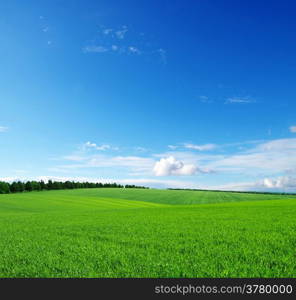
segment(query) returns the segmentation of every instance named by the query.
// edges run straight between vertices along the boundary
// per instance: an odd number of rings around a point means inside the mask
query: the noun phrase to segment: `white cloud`
[[[260,144],[254,149],[250,152],[266,151],[265,152],[277,151],[296,150],[296,138],[291,138],[289,139],[280,139],[274,140]]]
[[[205,96],[201,96],[199,97],[200,101],[200,102],[205,103],[212,103],[213,101],[208,98],[210,97]]]
[[[289,128],[291,133],[296,133],[296,126],[290,126],[290,128]]]
[[[215,173],[225,182],[225,178],[245,178],[243,179],[255,178],[259,179],[255,183],[246,181],[239,183],[231,183],[212,188],[232,189],[239,190],[270,189],[273,187],[278,189],[285,184],[287,185],[287,179],[282,179],[275,182],[274,176],[283,176],[287,175],[294,176],[296,168],[296,138],[264,141],[245,142],[246,146],[244,149],[231,149],[231,152],[226,152],[224,148],[230,144],[220,146],[212,144],[198,145],[190,144],[186,151],[174,151],[175,147],[171,145],[173,150],[162,153],[150,153],[144,156],[118,155],[112,155],[112,152],[106,151],[115,148],[107,144],[99,145],[90,141],[84,144],[82,148],[71,155],[63,157],[66,163],[56,166],[51,171],[73,174],[73,172],[94,172],[90,169],[97,169],[104,174],[120,174],[124,176],[178,176],[182,175],[186,176],[200,174],[211,174]],[[202,152],[206,149],[214,149],[214,147],[219,147],[221,153],[214,153]],[[98,152],[92,151],[84,151],[88,149],[98,150]],[[138,151],[144,150],[139,147]],[[209,188],[204,186],[198,188]],[[233,145],[242,144],[238,143]]]
[[[122,29],[115,32],[116,37],[119,39],[124,39],[125,37],[125,35],[128,31],[127,26],[122,26]]]
[[[206,165],[210,162],[222,159],[225,157],[223,155],[213,154],[206,154],[203,152],[183,151],[169,151],[165,152],[156,154],[153,154],[153,156],[159,159],[165,157],[173,156],[174,157],[178,160],[180,160],[186,164],[192,164],[197,165],[208,172],[212,172],[215,170],[209,170]]]
[[[215,145],[223,152],[210,154],[200,151],[213,148],[210,146],[199,148],[205,145],[193,145],[189,144],[189,149],[198,150],[198,153],[191,151],[170,151],[163,153],[152,155],[159,158],[172,156],[186,164],[191,164],[199,166],[203,170],[207,170],[207,172],[228,174],[253,175],[251,176],[260,174],[266,176],[273,176],[280,173],[286,173],[292,169],[296,169],[296,138],[280,139],[268,141],[251,141],[243,143],[236,143],[223,145]],[[241,145],[242,144],[246,146],[242,149],[236,149],[236,151],[226,152],[225,147],[232,147]]]
[[[9,177],[0,177],[0,181],[9,182],[18,181],[22,181],[24,180],[20,177],[11,176]]]
[[[178,146],[172,145],[168,145],[168,148],[172,150],[174,150],[178,148]]]
[[[167,63],[167,55],[165,50],[161,48],[156,51],[159,55],[162,63],[165,64]]]
[[[107,144],[105,144],[98,146],[97,144],[89,142],[88,142],[83,145],[87,148],[92,148],[96,150],[102,151],[109,150],[118,150],[118,148],[117,147],[113,147]]]
[[[0,126],[0,132],[7,132],[8,131],[8,127],[2,126]]]
[[[135,31],[130,29],[125,25],[116,28],[106,27],[101,24],[98,34],[88,41],[84,48],[83,46],[81,50],[85,53],[103,53],[107,52],[114,55],[118,54],[129,55],[133,54],[144,55],[150,55],[157,56],[163,64],[167,64],[167,56],[166,52],[163,48],[159,48],[150,41],[146,40],[145,33],[138,33]],[[129,37],[127,40],[126,37],[127,33],[129,33]]]
[[[281,191],[294,193],[296,190],[296,178],[289,176],[280,176],[276,178],[263,178],[265,179],[249,182],[240,182],[230,183],[219,185],[206,186],[205,189],[220,190],[243,191],[258,191],[281,192]]]
[[[191,149],[201,151],[213,150],[214,149],[217,147],[215,144],[210,144],[198,145],[190,144],[186,143],[185,145],[184,143],[184,147],[188,149]]]
[[[120,168],[126,169],[133,174],[137,173],[143,175],[152,175],[152,171],[155,161],[154,159],[148,157],[130,156],[114,156],[99,154],[95,155],[85,155],[81,156],[77,155],[71,155],[63,157],[63,161],[64,160],[76,163],[74,164],[69,164],[59,165],[54,168],[55,171],[65,172],[82,169],[97,168],[108,168],[112,171],[116,170],[116,174]],[[53,171],[52,167],[50,170]]]
[[[247,148],[226,154],[225,152],[209,154],[203,151],[215,149],[219,145],[211,144],[198,145],[190,144],[186,144],[186,149],[191,150],[196,150],[199,152],[189,151],[169,151],[164,153],[152,154],[147,157],[131,156],[115,156],[89,155],[85,158],[81,158],[75,154],[71,161],[82,161],[82,165],[73,165],[65,168],[76,168],[99,167],[103,166],[110,167],[127,167],[129,172],[133,172],[145,174],[154,174],[158,176],[167,176],[160,174],[177,175],[192,175],[198,173],[212,173],[245,175],[249,176],[258,175],[268,177],[278,174],[287,174],[288,170],[296,169],[296,138],[292,139],[281,139],[264,142],[249,143]],[[102,151],[118,149],[106,144],[100,145],[90,142],[85,143],[86,148]],[[170,145],[170,149],[175,150],[176,146]],[[219,146],[223,150],[223,145]]]
[[[111,48],[113,51],[116,51],[120,48],[116,45],[112,45]]]
[[[133,46],[129,46],[128,49],[130,53],[137,54],[141,54],[140,50],[137,48]]]
[[[170,157],[160,159],[160,161],[157,161],[153,169],[155,175],[158,176],[162,176],[181,175],[193,175],[198,171],[197,167],[191,164],[185,164],[181,161],[176,160],[173,156],[168,156]]]
[[[110,34],[113,30],[114,29],[108,28],[107,29],[103,29],[102,31],[104,35],[106,35]]]
[[[140,152],[147,152],[148,150],[148,149],[144,147],[138,146],[139,147],[135,147],[134,150]]]
[[[102,46],[87,46],[83,48],[83,51],[86,53],[103,53],[108,51],[108,49],[106,47]]]
[[[96,150],[99,150],[104,151],[112,148],[111,147],[111,146],[106,144],[102,144],[104,145],[98,146],[97,145]]]
[[[251,99],[248,97],[241,98],[239,97],[231,97],[233,98],[228,98],[225,102],[225,104],[240,104],[255,103],[255,100]]]
[[[222,157],[217,157],[213,156],[211,160],[207,167],[226,172],[228,171],[241,172],[245,174],[255,173],[264,173],[269,175],[281,172],[286,172],[286,170],[296,167],[296,138],[292,139],[280,139],[262,143],[246,151],[239,152],[232,155],[225,155]]]
[[[85,143],[85,146],[91,148],[95,148],[98,146],[94,143],[92,143],[88,141],[88,142]]]
[[[291,188],[296,189],[296,178],[289,176],[280,176],[282,177],[274,178],[265,178],[262,183],[263,186],[269,188],[283,189],[288,188],[288,189]]]

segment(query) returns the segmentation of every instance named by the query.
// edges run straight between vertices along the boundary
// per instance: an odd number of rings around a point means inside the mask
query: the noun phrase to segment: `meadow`
[[[102,188],[100,189],[88,189],[32,192],[0,195],[0,277],[178,277],[296,277],[296,196],[233,193],[223,192],[123,189]]]

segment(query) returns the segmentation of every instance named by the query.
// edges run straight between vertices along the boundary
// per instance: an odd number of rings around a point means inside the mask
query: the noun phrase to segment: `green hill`
[[[88,189],[84,190],[68,190],[0,195],[0,277],[296,277],[295,249],[296,241],[295,231],[296,199],[289,196],[214,192],[122,189]]]

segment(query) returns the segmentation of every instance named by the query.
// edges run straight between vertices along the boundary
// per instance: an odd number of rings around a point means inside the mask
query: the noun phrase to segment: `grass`
[[[289,196],[213,192],[116,189],[87,189],[0,195],[0,277],[296,277],[296,199]]]

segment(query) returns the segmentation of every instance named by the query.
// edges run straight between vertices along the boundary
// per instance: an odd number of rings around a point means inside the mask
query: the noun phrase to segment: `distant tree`
[[[13,193],[27,191],[55,190],[66,189],[92,188],[140,188],[142,189],[147,187],[132,185],[125,185],[125,186],[115,183],[107,183],[81,182],[67,181],[63,182],[50,180],[46,183],[42,181],[28,181],[24,183],[20,181],[14,182],[10,184],[6,182],[0,182],[0,194],[7,193]]]
[[[23,182],[19,181],[17,182],[18,190],[19,192],[23,192],[25,189],[25,184]]]
[[[33,187],[31,181],[27,181],[25,184],[25,190],[28,191],[32,191],[33,189]]]
[[[0,194],[6,194],[10,192],[10,185],[8,183],[0,181]]]
[[[52,190],[53,188],[53,184],[52,180],[48,180],[47,187],[48,190]]]
[[[41,188],[41,190],[46,190],[47,188],[47,186],[43,180],[42,179],[39,183]]]
[[[52,184],[52,189],[55,190],[63,189],[64,187],[63,188],[63,183],[62,182],[54,181]]]
[[[32,189],[32,190],[36,191],[40,191],[41,190],[41,186],[39,182],[35,181],[31,181]]]
[[[66,181],[64,185],[66,189],[73,189],[73,182],[69,181]]]
[[[12,182],[12,184],[10,186],[10,192],[14,193],[19,192],[20,192],[19,188],[19,184],[18,186],[17,182]]]

